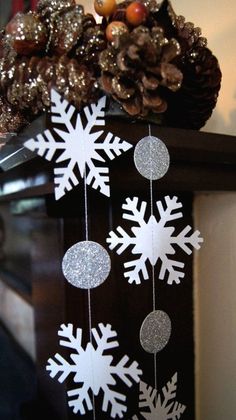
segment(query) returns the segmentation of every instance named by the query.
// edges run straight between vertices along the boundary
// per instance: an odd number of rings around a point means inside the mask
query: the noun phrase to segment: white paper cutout
[[[138,363],[135,361],[128,365],[129,358],[126,354],[117,365],[112,365],[113,356],[107,354],[107,350],[115,348],[120,344],[116,341],[117,333],[112,328],[110,324],[105,325],[100,323],[97,328],[92,328],[92,335],[96,345],[96,349],[92,343],[88,342],[84,350],[82,346],[82,329],[78,328],[73,336],[73,324],[61,325],[58,335],[64,339],[60,341],[60,345],[75,350],[69,355],[73,363],[67,362],[58,352],[54,357],[54,359],[50,358],[46,368],[52,378],[59,374],[58,380],[61,384],[70,374],[75,375],[73,379],[75,384],[80,383],[80,386],[68,392],[69,401],[68,405],[73,408],[73,412],[82,415],[86,414],[86,410],[92,410],[91,390],[96,397],[102,389],[103,397],[102,411],[107,412],[109,404],[111,404],[111,411],[110,415],[113,419],[117,416],[121,418],[127,410],[126,403],[126,396],[118,392],[113,388],[117,381],[115,377],[117,377],[129,387],[132,387],[132,381],[139,383],[142,372],[138,367]]]
[[[200,245],[203,241],[198,230],[189,235],[192,228],[188,225],[176,236],[173,235],[175,228],[170,226],[164,226],[169,222],[184,217],[181,211],[176,212],[176,210],[182,208],[182,203],[177,201],[177,197],[170,198],[170,195],[164,198],[166,206],[165,210],[161,201],[157,201],[156,204],[160,218],[158,223],[153,214],[146,223],[145,216],[147,204],[144,200],[140,203],[138,197],[127,198],[125,204],[121,207],[124,209],[123,218],[134,222],[138,225],[130,228],[134,235],[130,236],[121,226],[117,227],[117,232],[111,231],[106,241],[108,243],[111,250],[117,247],[116,251],[119,255],[130,245],[133,247],[132,254],[139,254],[140,258],[125,263],[124,266],[127,270],[124,274],[129,283],[141,284],[141,273],[145,281],[149,278],[147,270],[147,259],[154,266],[159,258],[161,261],[161,268],[158,279],[163,280],[167,274],[167,283],[171,285],[174,283],[179,284],[185,273],[181,271],[184,267],[184,263],[169,258],[169,255],[175,255],[175,250],[173,245],[176,245],[189,255],[192,253],[192,248],[199,249]]]
[[[60,155],[56,158],[56,163],[65,162],[63,166],[54,168],[55,196],[57,201],[80,182],[75,171],[79,169],[80,175],[83,179],[86,167],[88,171],[86,178],[86,183],[96,189],[100,189],[101,193],[109,197],[110,196],[109,177],[109,168],[106,166],[97,166],[94,161],[105,162],[104,158],[100,152],[104,153],[111,160],[118,156],[132,147],[132,145],[109,132],[102,142],[100,139],[105,130],[93,131],[93,127],[105,126],[104,111],[106,103],[106,96],[102,97],[97,104],[93,104],[84,108],[81,112],[86,118],[87,123],[83,126],[81,115],[76,110],[74,106],[69,104],[62,96],[52,89],[51,92],[51,99],[52,103],[51,110],[52,115],[51,119],[52,123],[57,125],[51,130],[45,130],[42,134],[38,134],[35,139],[32,138],[24,143],[23,145],[40,156],[50,161],[60,151]],[[55,140],[53,130],[60,136],[60,141]],[[76,111],[76,119],[75,126],[71,123]],[[60,124],[61,129],[57,128]]]
[[[162,392],[163,398],[159,393],[157,396],[157,391],[150,386],[145,383],[141,381],[140,385],[139,408],[143,410],[140,413],[144,419],[149,420],[175,420],[179,419],[184,412],[186,408],[186,406],[175,401],[176,397],[177,387],[177,371],[168,383],[162,388]],[[140,418],[136,416],[133,416],[132,419],[137,420]]]

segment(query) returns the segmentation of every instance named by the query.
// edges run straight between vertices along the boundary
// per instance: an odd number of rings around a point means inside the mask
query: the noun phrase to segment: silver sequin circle
[[[91,241],[82,241],[73,245],[64,255],[62,263],[62,270],[65,277],[69,283],[78,288],[87,289],[95,288],[103,283],[109,275],[111,267],[111,263],[109,255],[105,249],[98,243]]]
[[[140,342],[143,348],[146,352],[155,354],[159,352],[166,346],[169,341],[171,333],[171,321],[168,315],[164,311],[158,310],[150,313],[144,320],[140,330]]]
[[[164,143],[159,139],[152,136],[148,136],[141,139],[137,144],[135,148],[134,155],[134,159],[135,165],[140,174],[144,177],[150,180],[157,180],[161,178],[165,175],[169,168],[170,163],[170,159],[168,150]]]

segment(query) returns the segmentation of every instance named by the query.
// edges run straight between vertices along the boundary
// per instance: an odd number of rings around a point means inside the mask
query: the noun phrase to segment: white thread
[[[152,287],[153,307],[153,311],[157,310],[156,309],[156,298],[155,279],[155,269],[153,264],[152,266]],[[150,189],[150,202],[151,212],[151,216],[153,216],[153,184],[152,175],[153,171],[152,170],[153,168],[151,167]],[[157,368],[156,353],[153,354],[154,372],[154,380],[155,388],[157,391]],[[152,229],[152,251],[154,254],[154,233]],[[151,126],[149,123],[148,127],[149,131],[149,136],[151,136]],[[150,155],[151,166],[152,165],[153,165],[153,161]],[[150,154],[151,156],[151,143],[150,145]]]
[[[84,198],[85,218],[85,236],[87,242],[89,239],[88,220],[88,205],[87,192],[86,173],[86,167],[84,170]],[[89,326],[89,332],[90,342],[92,345],[92,318],[91,299],[91,293],[89,288],[88,290],[88,306]],[[94,393],[92,391],[93,414],[93,420],[96,420],[95,401]],[[92,362],[90,366],[93,366]],[[94,374],[93,377],[94,378]],[[93,380],[94,383],[94,379]]]

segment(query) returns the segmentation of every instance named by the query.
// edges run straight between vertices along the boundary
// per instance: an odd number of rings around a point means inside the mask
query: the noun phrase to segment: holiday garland
[[[177,16],[168,0],[158,3],[154,0],[126,1],[117,5],[114,0],[95,0],[95,11],[104,17],[98,24],[93,16],[85,13],[83,7],[73,0],[40,0],[35,12],[19,13],[14,16],[0,36],[0,132],[18,131],[42,112],[50,107],[50,89],[54,88],[79,110],[83,107],[98,100],[104,93],[128,116],[153,119],[171,126],[200,129],[209,118],[216,103],[221,81],[221,74],[217,60],[207,47],[206,39],[201,36],[201,30],[185,20],[183,16]]]

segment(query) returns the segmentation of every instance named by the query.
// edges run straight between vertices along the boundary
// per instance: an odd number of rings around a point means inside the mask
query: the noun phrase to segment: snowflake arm
[[[99,126],[104,126],[105,124],[105,118],[104,120],[105,112],[106,100],[106,96],[101,97],[97,103],[98,104],[92,104],[90,107],[88,106],[84,108],[84,112],[87,120],[87,126],[86,124],[85,134],[89,134],[91,130],[94,125]]]
[[[60,373],[59,377],[58,375],[58,380],[60,383],[64,382],[67,377],[68,377],[70,373],[75,372],[75,367],[74,365],[70,365],[61,355],[57,353],[54,357],[55,360],[51,359],[53,358],[48,359],[48,365],[46,366],[46,370],[50,372],[49,373],[50,377],[54,378]]]
[[[62,346],[69,348],[75,349],[79,353],[82,349],[81,343],[82,337],[82,330],[79,328],[76,329],[76,335],[73,335],[73,325],[71,324],[67,324],[69,325],[62,324],[60,328],[61,328],[58,332],[59,337],[63,337],[64,339],[65,340],[60,340],[59,344]]]
[[[193,232],[191,236],[187,236],[187,234],[191,231],[192,227],[188,225],[180,232],[178,236],[172,238],[172,243],[175,243],[186,252],[189,256],[192,252],[192,248],[198,249],[200,249],[200,245],[203,241],[203,239],[200,235],[200,232],[197,230]],[[193,246],[191,248],[189,245]]]
[[[186,407],[176,401],[173,405],[173,401],[176,397],[177,385],[177,372],[176,372],[171,379],[167,384],[167,385],[162,388],[162,392],[164,397],[164,400],[162,404],[162,408],[166,409],[166,415],[167,415],[166,419],[179,419],[181,414],[183,413]]]
[[[75,414],[80,413],[80,415],[84,415],[86,413],[86,409],[85,404],[85,402],[88,410],[92,410],[92,404],[91,399],[88,392],[89,391],[89,387],[85,384],[83,384],[81,388],[74,389],[67,392],[67,394],[69,398],[70,399],[68,403],[69,407],[72,407]],[[75,397],[76,398],[71,398],[71,397]]]
[[[49,161],[51,161],[54,155],[58,149],[64,149],[65,145],[63,141],[63,143],[56,142],[54,138],[49,130],[45,130],[42,134],[38,134],[35,139],[32,138],[28,140],[23,145],[33,152],[35,152],[40,156],[44,158]]]
[[[181,279],[184,278],[185,273],[177,269],[183,269],[184,267],[184,263],[169,259],[168,259],[166,255],[165,255],[161,257],[161,268],[160,272],[159,277],[160,280],[164,280],[164,278],[166,274],[167,271],[168,273],[168,277],[167,284],[171,285],[174,283],[179,284]]]
[[[131,379],[137,383],[140,381],[140,376],[142,375],[142,371],[138,367],[138,363],[135,361],[128,366],[129,358],[126,354],[116,366],[110,366],[110,371],[111,375],[117,375],[128,387],[132,387],[132,383]],[[122,403],[126,401],[126,396],[111,389],[106,386],[103,386],[104,395],[103,404],[103,410],[106,411],[109,403],[110,403],[112,407],[111,412],[111,417],[114,418],[117,416],[122,418],[127,409],[126,405]]]
[[[111,417],[114,418],[117,416],[122,419],[124,414],[127,410],[126,404],[121,403],[126,401],[126,396],[122,394],[108,388],[108,386],[103,386],[104,395],[102,409],[105,413],[108,409],[109,402],[111,405]]]
[[[66,192],[71,190],[73,187],[79,184],[79,182],[74,172],[74,169],[75,163],[71,158],[71,160],[67,167],[63,167],[55,168],[54,171],[55,194],[56,200],[58,200],[63,196],[64,196]]]
[[[162,392],[163,398],[161,398],[161,394],[157,395],[157,391],[143,382],[140,382],[139,408],[146,411],[141,411],[140,414],[147,420],[161,419],[164,420],[179,420],[186,408],[186,406],[175,401],[177,388],[177,373],[175,373],[169,382],[162,388]],[[133,416],[132,419],[137,420],[137,416]]]
[[[125,152],[131,148],[133,148],[131,144],[125,141],[121,141],[121,140],[118,136],[114,136],[113,134],[109,132],[106,136],[106,137],[103,143],[97,143],[96,145],[96,149],[99,150],[103,150],[106,154],[110,160],[112,160],[117,156],[121,155],[122,152]]]
[[[138,197],[134,197],[131,199],[132,198],[127,198],[125,203],[122,206],[123,209],[127,211],[123,213],[123,218],[129,220],[133,221],[138,223],[139,226],[142,226],[146,224],[144,219],[147,205],[147,203],[143,201],[141,204],[139,211],[138,208]]]
[[[134,267],[130,270],[125,272],[124,275],[125,278],[128,278],[128,281],[131,285],[132,283],[141,284],[140,273],[141,272],[145,281],[149,278],[147,269],[146,265],[146,261],[147,259],[145,255],[141,255],[139,259],[128,262],[127,261],[124,265],[125,269]]]
[[[71,120],[73,115],[75,111],[75,107],[72,105],[70,105],[66,99],[62,99],[61,95],[56,91],[53,88],[51,91],[51,98],[52,104],[51,109],[52,115],[51,119],[52,123],[65,125],[68,131],[69,132],[74,131],[73,124],[72,126]]]
[[[90,162],[88,162],[88,165],[90,170],[86,178],[86,182],[88,185],[92,185],[93,188],[96,189],[100,188],[100,192],[105,195],[109,197],[110,195],[109,178],[108,174],[110,170],[106,167],[97,167]]]
[[[105,350],[113,348],[118,347],[119,343],[113,339],[117,337],[117,335],[116,331],[112,330],[110,324],[105,325],[101,323],[98,326],[100,330],[100,336],[96,328],[93,328],[92,331],[93,336],[97,345],[97,350],[101,355]]]
[[[181,416],[184,412],[186,408],[186,406],[175,401],[174,406],[172,406],[172,412],[167,417],[168,420],[171,419],[175,420],[180,419]]]
[[[158,223],[162,226],[163,226],[169,221],[178,219],[182,217],[183,215],[181,211],[173,213],[176,210],[182,208],[182,203],[178,202],[178,198],[175,196],[171,198],[169,197],[171,196],[166,196],[165,199],[166,204],[166,208],[165,210],[161,201],[157,201],[156,204],[159,212],[160,218],[160,222]]]
[[[154,405],[154,401],[157,395],[157,391],[150,386],[149,386],[145,383],[141,381],[140,382],[140,388],[139,407],[142,408],[149,408],[151,412],[151,409],[152,411]]]
[[[131,237],[127,234],[123,228],[119,226],[116,230],[119,234],[119,237],[116,232],[112,231],[108,234],[111,235],[105,241],[109,244],[109,248],[112,250],[119,245],[121,245],[117,248],[116,252],[120,255],[129,245],[134,244],[136,243],[136,239],[135,236]]]
[[[135,360],[130,366],[127,366],[129,360],[129,356],[125,355],[116,366],[112,367],[111,373],[112,372],[118,374],[120,379],[129,387],[133,386],[132,385],[132,380],[131,382],[130,378],[137,383],[141,380],[139,378],[142,374],[142,370],[138,368],[138,364]]]

